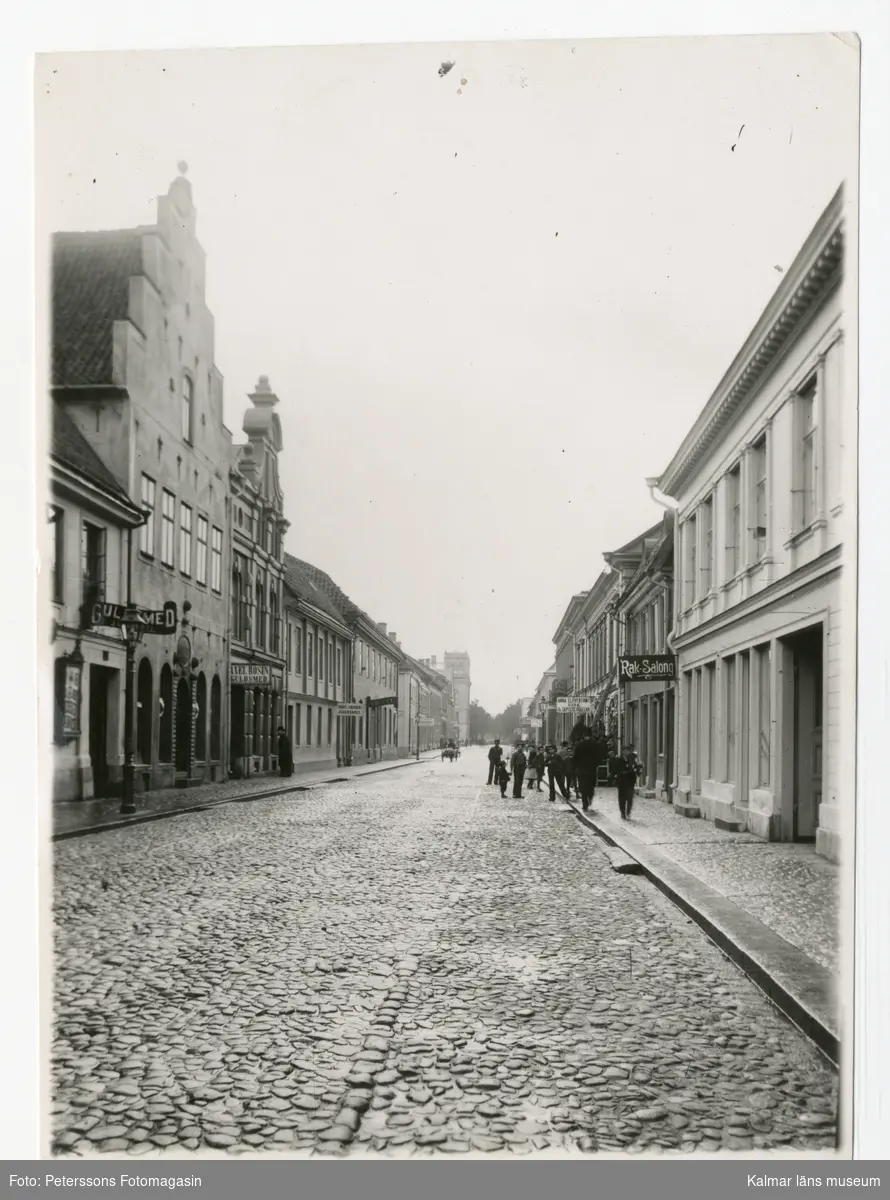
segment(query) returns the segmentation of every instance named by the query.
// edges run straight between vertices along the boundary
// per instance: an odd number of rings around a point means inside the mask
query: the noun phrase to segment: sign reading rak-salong
[[[119,628],[125,625],[138,625],[144,633],[156,633],[163,634],[175,632],[177,623],[177,604],[169,600],[160,610],[150,610],[128,605],[101,602],[93,605],[89,615],[89,625],[94,626],[102,626]]]
[[[661,681],[673,681],[676,676],[676,657],[669,655],[634,655],[619,657],[619,678],[622,683]]]

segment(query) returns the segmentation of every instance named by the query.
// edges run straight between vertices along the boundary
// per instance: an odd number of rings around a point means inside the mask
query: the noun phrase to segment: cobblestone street
[[[55,1153],[164,1155],[213,1150],[222,1153],[404,1154],[753,1151],[833,1148],[837,1078],[812,1047],[684,915],[643,878],[615,874],[594,835],[544,793],[514,801],[485,786],[486,752],[472,749],[454,763],[430,762],[291,795],[217,808],[55,844],[55,1019],[52,1120]]]

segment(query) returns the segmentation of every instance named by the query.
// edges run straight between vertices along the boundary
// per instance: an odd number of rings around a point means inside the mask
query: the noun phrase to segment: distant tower
[[[451,683],[455,701],[456,712],[459,729],[459,736],[462,741],[469,739],[470,729],[470,691],[471,687],[470,668],[470,656],[465,652],[446,652],[444,656],[444,673]]]

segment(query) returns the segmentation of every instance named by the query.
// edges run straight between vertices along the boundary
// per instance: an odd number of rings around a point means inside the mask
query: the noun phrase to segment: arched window
[[[265,646],[265,626],[266,622],[265,593],[264,583],[261,574],[258,573],[255,587],[256,621],[254,644],[261,648]]]
[[[191,378],[184,374],[182,380],[182,400],[181,417],[182,425],[181,436],[187,442],[192,442],[193,422],[193,400],[194,386]]]
[[[214,676],[211,687],[210,722],[210,753],[212,761],[219,761],[221,754],[221,684],[218,676]]]
[[[196,725],[195,730],[195,755],[196,761],[205,762],[207,739],[206,733],[207,711],[207,690],[205,674],[200,673],[197,680],[196,689],[196,696],[197,712],[195,718]]]
[[[159,706],[160,710],[159,731],[159,761],[163,763],[171,763],[173,755],[173,682],[172,671],[169,664],[164,664],[161,670],[160,681]]]
[[[137,687],[137,761],[147,764],[152,760],[153,684],[151,663],[144,657],[139,665]]]

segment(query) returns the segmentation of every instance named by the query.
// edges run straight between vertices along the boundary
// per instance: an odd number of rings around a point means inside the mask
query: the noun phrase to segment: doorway
[[[245,752],[245,690],[239,686],[233,686],[231,692],[231,724],[230,747],[231,766],[234,771]]]
[[[112,669],[94,664],[89,665],[89,751],[93,780],[93,794],[95,798],[102,798],[111,795],[111,787],[108,754],[109,731],[108,726],[110,704],[109,699],[111,685],[116,672]]]
[[[192,709],[190,689],[188,683],[185,679],[180,679],[176,690],[176,748],[175,752],[176,760],[175,764],[177,773],[189,774],[191,757],[191,747]]]
[[[815,841],[822,795],[823,748],[823,633],[821,623],[786,640],[792,659],[793,699],[793,797],[792,840],[804,842]]]

